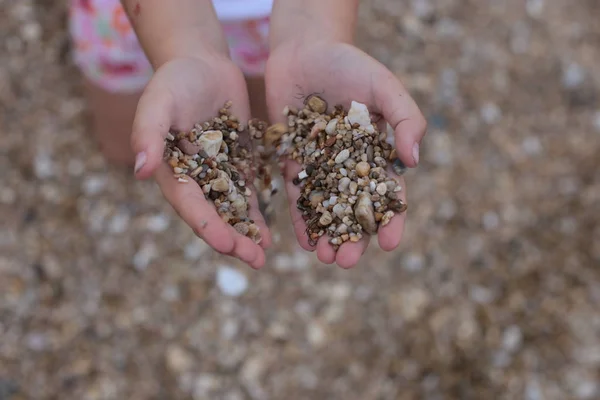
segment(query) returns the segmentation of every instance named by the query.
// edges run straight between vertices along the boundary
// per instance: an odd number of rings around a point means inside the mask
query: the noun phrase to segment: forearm
[[[356,24],[359,0],[275,0],[271,22],[271,46],[275,47],[279,44],[295,38],[300,38],[304,40],[331,40],[341,42],[352,42]]]
[[[215,51],[227,52],[227,45],[220,25],[210,0],[121,0],[121,1],[141,45],[154,68],[157,68],[168,60],[178,57],[190,57],[199,56],[208,51]]]

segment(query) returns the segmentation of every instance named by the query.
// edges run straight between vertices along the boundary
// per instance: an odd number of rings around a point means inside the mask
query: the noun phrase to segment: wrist
[[[358,9],[358,0],[275,0],[271,22],[270,44],[272,50],[282,44],[292,42],[302,42],[309,43],[322,42],[353,43]]]
[[[121,0],[132,26],[135,31],[141,46],[154,69],[175,58],[197,58],[215,54],[228,55],[228,47],[220,24],[216,16],[211,0],[176,0],[172,1],[156,0],[146,0],[142,2],[135,0]]]

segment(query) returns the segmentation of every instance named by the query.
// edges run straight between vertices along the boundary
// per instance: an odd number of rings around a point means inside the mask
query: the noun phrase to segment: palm
[[[237,257],[256,268],[264,264],[265,257],[263,248],[270,244],[270,235],[262,217],[258,211],[256,197],[253,189],[251,217],[260,226],[263,239],[260,246],[240,234],[220,219],[213,206],[207,202],[201,189],[194,181],[182,185],[174,179],[172,169],[161,160],[164,149],[164,139],[169,129],[190,130],[195,123],[212,119],[229,99],[233,102],[232,111],[243,121],[247,121],[250,116],[248,97],[243,75],[236,66],[227,59],[216,57],[212,59],[178,59],[165,64],[157,70],[140,100],[136,114],[132,144],[133,148],[146,149],[148,161],[138,174],[141,179],[154,175],[164,195],[181,217],[198,235],[219,252]],[[155,132],[155,137],[150,136]]]
[[[396,130],[397,151],[403,161],[409,165],[414,163],[406,157],[412,153],[401,145],[409,140],[398,135],[400,123],[408,120],[403,116],[412,113],[412,120],[417,124],[421,123],[422,116],[414,103],[393,101],[389,98],[403,95],[412,102],[394,75],[378,62],[360,50],[347,44],[314,43],[309,45],[288,44],[275,49],[269,60],[266,73],[267,101],[272,119],[277,121],[282,120],[281,112],[286,105],[301,106],[305,96],[316,93],[325,99],[330,106],[338,104],[348,107],[353,100],[366,104],[371,111],[382,115]],[[329,243],[327,237],[322,237],[317,244],[316,248],[319,259],[326,263],[336,262],[343,267],[349,267],[356,264],[367,247],[369,241],[368,237],[357,243],[345,242],[337,253]],[[308,250],[315,250],[309,243],[306,233],[306,225],[295,205],[300,191],[292,182],[301,167],[287,160],[284,173],[286,188],[290,201],[290,210],[294,225],[295,232],[301,246]],[[388,251],[397,247],[403,234],[405,214],[395,216],[391,223],[379,230],[378,239],[381,248]],[[402,191],[401,198],[405,200],[406,192]],[[408,134],[409,138],[416,134]],[[401,184],[404,188],[404,180]]]

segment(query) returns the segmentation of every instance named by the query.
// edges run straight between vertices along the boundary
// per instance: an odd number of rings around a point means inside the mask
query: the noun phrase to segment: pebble
[[[326,211],[321,215],[321,216],[319,220],[320,225],[324,226],[328,226],[333,222],[333,218],[330,212]]]
[[[373,204],[368,194],[361,194],[358,199],[354,208],[354,215],[357,221],[363,228],[367,233],[372,234],[376,233],[377,229],[377,225],[374,213]]]
[[[151,262],[158,256],[158,249],[155,243],[150,241],[147,241],[142,244],[137,252],[133,255],[132,263],[135,269],[139,271],[144,270],[148,267]]]
[[[229,191],[229,186],[230,188],[229,181],[225,178],[219,178],[212,181],[211,186],[211,190],[217,192],[225,192]]]
[[[585,72],[583,68],[577,63],[571,62],[564,68],[562,78],[562,82],[563,86],[567,89],[574,89],[580,86],[584,83],[585,79]]]
[[[171,372],[178,374],[185,372],[193,368],[194,364],[194,360],[191,354],[190,354],[180,346],[172,344],[168,346],[165,354],[166,362],[167,366]]]
[[[203,148],[201,145],[192,143],[187,138],[186,140],[185,138],[178,141],[177,146],[184,154],[189,155],[194,155],[199,153]]]
[[[344,178],[340,179],[338,186],[338,191],[341,193],[346,193],[348,190],[349,186],[351,182],[351,179],[347,177],[342,177]]]
[[[335,159],[335,163],[337,164],[341,164],[345,162],[350,156],[350,151],[347,149],[345,149],[338,153],[338,154]]]
[[[327,103],[322,99],[318,96],[314,95],[312,95],[307,98],[306,103],[311,110],[317,113],[322,114],[326,112],[327,110]]]
[[[329,135],[333,135],[336,131],[337,123],[338,125],[339,121],[337,118],[333,118],[327,125],[325,129],[325,132]]]
[[[371,168],[368,162],[360,161],[356,166],[356,171],[358,176],[361,177],[367,177]]]
[[[376,191],[379,195],[384,196],[387,192],[387,186],[384,182],[380,183],[376,186]]]
[[[504,331],[502,339],[502,345],[503,349],[511,353],[515,352],[521,347],[523,339],[523,335],[521,330],[519,326],[514,325],[509,327]]]
[[[170,220],[168,216],[164,214],[157,214],[149,217],[146,221],[146,229],[151,232],[158,233],[163,232],[168,229],[170,224]]]
[[[243,294],[248,288],[248,281],[245,275],[233,268],[228,266],[220,266],[217,270],[216,281],[219,288],[224,295],[233,297],[237,297]]]
[[[223,135],[221,131],[217,130],[210,131],[205,131],[197,140],[197,144],[206,155],[208,157],[216,157],[220,150],[223,142]]]
[[[351,101],[351,106],[348,112],[348,121],[352,124],[357,124],[361,127],[365,128],[371,125],[371,120],[369,111],[366,105],[355,101]]]

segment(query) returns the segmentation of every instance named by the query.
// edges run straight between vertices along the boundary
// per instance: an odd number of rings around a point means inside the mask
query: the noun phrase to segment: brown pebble
[[[369,172],[371,168],[369,164],[367,162],[361,161],[356,166],[356,171],[359,177],[364,177],[368,176]]]
[[[237,223],[233,226],[236,231],[242,235],[245,236],[249,233],[249,228],[248,224],[243,222],[238,222],[240,223]]]
[[[321,114],[325,113],[327,109],[327,103],[321,98],[316,95],[311,95],[306,98],[305,104],[314,112]]]
[[[197,154],[201,150],[201,146],[192,143],[187,139],[185,138],[178,141],[177,146],[184,154],[189,155],[193,155]]]

